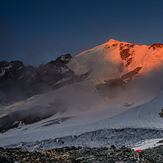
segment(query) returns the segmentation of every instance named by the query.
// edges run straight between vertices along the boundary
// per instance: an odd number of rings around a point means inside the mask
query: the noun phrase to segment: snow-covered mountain
[[[163,66],[163,44],[153,44],[149,46],[143,45],[136,45],[111,39],[106,43],[81,53],[75,57],[64,55],[58,59],[38,68],[31,68],[34,73],[30,73],[30,77],[26,77],[29,70],[20,62],[21,66],[12,71],[14,63],[1,62],[0,67],[1,69],[0,78],[4,85],[1,90],[7,89],[5,83],[12,81],[11,87],[13,87],[13,81],[19,85],[26,87],[26,83],[32,81],[26,90],[20,89],[25,92],[31,89],[42,87],[46,82],[46,87],[43,94],[38,94],[44,91],[34,91],[35,96],[17,102],[3,103],[1,105],[0,132],[0,146],[10,145],[19,146],[26,148],[30,146],[30,149],[50,148],[60,146],[72,145],[97,146],[114,144],[119,145],[135,145],[135,143],[144,141],[150,138],[162,138],[163,134],[163,118],[160,117],[159,113],[162,112],[163,80],[162,74]],[[132,135],[138,134],[138,132],[142,134],[138,138]],[[17,78],[9,76],[17,74]],[[26,78],[19,82],[24,76]],[[130,141],[127,143],[128,138]],[[16,72],[21,71],[21,73]]]

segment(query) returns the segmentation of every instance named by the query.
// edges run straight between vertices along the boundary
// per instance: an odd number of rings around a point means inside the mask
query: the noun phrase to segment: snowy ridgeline
[[[147,129],[129,128],[125,128],[127,129],[104,129],[91,132],[87,132],[77,136],[69,136],[52,139],[48,139],[40,141],[22,142],[15,144],[3,146],[6,148],[17,148],[15,147],[21,148],[24,150],[40,150],[44,149],[44,150],[48,149],[57,148],[68,146],[72,146],[93,147],[110,147],[110,145],[114,145],[118,147],[120,147],[124,145],[128,147],[135,147],[140,145],[147,140],[154,139],[162,138],[163,136],[163,130]]]

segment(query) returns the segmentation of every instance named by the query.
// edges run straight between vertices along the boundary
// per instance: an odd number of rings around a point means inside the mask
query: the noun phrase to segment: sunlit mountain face
[[[127,135],[129,127],[133,131],[135,128],[134,135],[136,131],[147,132],[143,129],[150,129],[150,134],[139,138],[145,141],[147,137],[152,138],[154,129],[158,129],[159,134],[162,138],[163,120],[158,113],[162,113],[163,63],[163,44],[153,44],[149,46],[145,45],[137,45],[125,42],[121,42],[112,39],[105,43],[83,52],[74,57],[69,54],[63,55],[55,60],[50,62],[45,65],[41,65],[37,68],[30,66],[24,66],[22,62],[0,62],[0,82],[2,83],[0,87],[1,98],[0,119],[0,140],[0,146],[22,146],[22,142],[30,142],[61,139],[66,143],[53,143],[43,148],[47,148],[70,145],[75,145],[88,146],[92,142],[91,146],[98,146],[102,143],[106,144],[105,140],[109,138],[108,134],[112,133],[115,141],[117,139],[116,134],[111,131],[115,130],[124,129]],[[96,132],[99,136],[98,140],[90,139],[92,132]],[[80,136],[85,133],[88,141],[84,143]],[[135,138],[130,145],[135,145]],[[123,141],[119,145],[126,145]],[[111,142],[107,141],[107,146]],[[30,149],[35,148],[31,145]],[[106,139],[102,137],[103,133]]]
[[[72,60],[68,65],[73,71],[74,69],[75,74],[79,74],[85,72],[89,72],[92,68],[94,71],[91,76],[92,77],[97,77],[106,75],[110,75],[124,73],[129,71],[133,71],[134,69],[141,70],[141,73],[146,73],[159,66],[162,64],[163,56],[162,57],[163,51],[163,44],[153,44],[149,46],[144,45],[140,46],[141,45],[136,45],[124,42],[120,42],[112,39],[106,43],[89,50],[83,52],[78,55],[72,59]],[[96,73],[95,68],[98,70]],[[101,71],[100,73],[98,72]]]
[[[110,92],[114,94],[116,89],[122,88],[125,90],[127,90],[126,86],[135,83],[132,85],[133,89],[138,89],[136,85],[140,85],[140,87],[149,88],[145,91],[155,90],[159,90],[163,87],[161,85],[162,77],[161,77],[163,57],[163,44],[153,44],[149,46],[144,45],[140,46],[141,45],[136,45],[124,42],[120,42],[112,39],[106,43],[89,50],[85,51],[81,53],[75,57],[69,62],[68,67],[77,75],[86,73],[90,73],[88,77],[92,82],[94,79],[94,84],[95,88],[99,91],[99,93],[105,94],[110,94]],[[156,82],[154,87],[153,85],[155,81]],[[136,83],[133,82],[137,79]],[[156,79],[159,78],[159,81]]]

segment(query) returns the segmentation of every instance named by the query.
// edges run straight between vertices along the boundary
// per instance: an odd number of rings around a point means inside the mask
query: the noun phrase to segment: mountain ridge
[[[9,62],[3,61],[0,62],[0,71],[1,69],[0,75],[0,79],[1,83],[0,88],[0,101],[8,102],[16,100],[16,101],[24,99],[40,93],[44,93],[51,90],[51,88],[55,83],[64,78],[70,78],[74,76],[73,72],[65,65],[71,60],[72,56],[70,54],[66,54],[59,57],[55,60],[48,63],[44,65],[42,64],[38,67],[28,66],[24,66],[23,62],[19,61],[13,61]],[[21,96],[18,95],[21,94]]]
[[[110,84],[112,85],[117,82],[122,86],[128,81],[133,79],[140,74],[146,73],[150,71],[163,63],[163,44],[157,43],[152,44],[148,46],[146,45],[138,45],[125,42],[121,42],[114,39],[110,39],[109,41],[101,45],[97,46],[93,48],[80,53],[77,56],[73,57],[70,54],[62,55],[56,59],[44,65],[42,64],[38,67],[28,66],[24,66],[23,62],[19,61],[13,61],[9,62],[3,61],[0,62],[0,102],[4,102],[17,101],[30,97],[34,95],[47,92],[54,89],[58,89],[65,85],[81,81],[87,78],[91,78],[98,79],[98,82],[94,85],[98,85],[110,80],[115,80]]]

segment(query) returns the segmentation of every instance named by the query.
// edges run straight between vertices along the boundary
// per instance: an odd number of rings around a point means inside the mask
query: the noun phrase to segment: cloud
[[[158,92],[162,90],[163,88],[163,66],[159,66],[161,67],[158,67],[154,69],[147,73],[140,75],[135,81],[130,84],[129,85],[127,88],[128,90],[132,89],[131,90],[135,89],[133,90],[139,95],[146,96],[150,96],[150,95],[154,96],[158,94]]]

